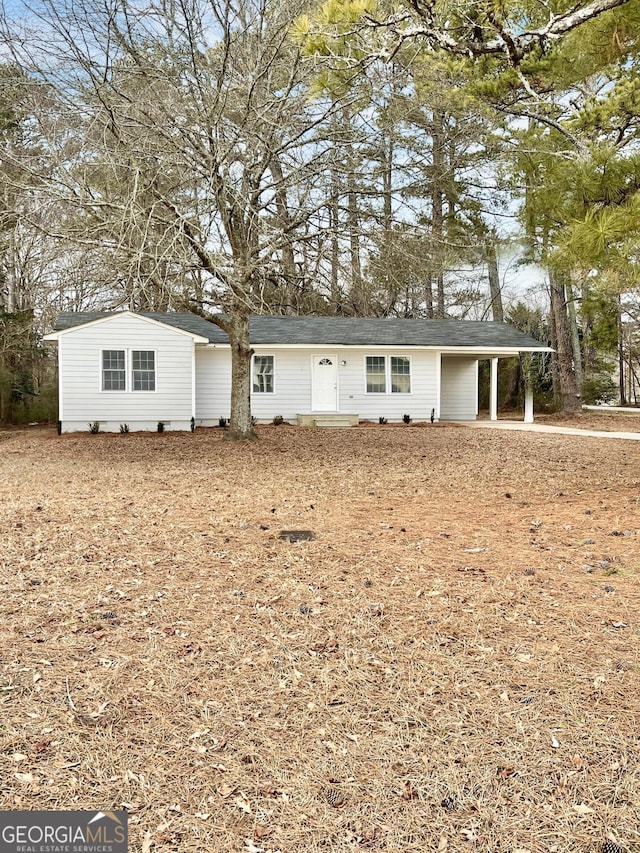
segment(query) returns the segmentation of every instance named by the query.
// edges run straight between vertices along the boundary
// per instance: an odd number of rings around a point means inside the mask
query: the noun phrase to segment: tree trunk
[[[551,355],[551,371],[554,407],[559,409],[561,405],[560,375],[557,356],[558,350],[558,340],[555,319],[553,310],[549,311],[549,319],[550,344],[553,351]]]
[[[434,319],[433,291],[432,273],[429,270],[426,275],[424,296],[425,300],[425,312],[428,319]]]
[[[331,191],[329,207],[330,235],[330,270],[330,297],[332,314],[340,314],[342,309],[339,286],[339,248],[338,237],[340,226],[339,207],[340,185],[336,165],[332,164],[330,181]]]
[[[293,243],[288,239],[284,239],[281,254],[281,270],[284,283],[284,293],[275,294],[282,309],[285,314],[299,314],[298,295],[296,286],[297,280]],[[278,156],[274,154],[271,161],[271,169],[275,184],[275,194],[277,213],[280,228],[283,234],[289,234],[291,230],[291,221],[288,204],[286,186],[282,169]]]
[[[345,185],[347,200],[347,225],[349,237],[351,282],[350,293],[350,300],[352,309],[356,316],[366,316],[365,294],[363,292],[363,282],[361,258],[360,233],[360,220],[358,204],[356,165],[356,156],[354,150],[352,120],[351,112],[349,107],[344,107],[342,115],[342,134],[345,141],[344,149],[345,153]]]
[[[581,411],[581,394],[578,386],[573,357],[568,310],[564,283],[557,271],[551,270],[549,274],[550,285],[551,310],[553,315],[557,345],[557,359],[560,384],[560,393],[561,411],[572,413]]]
[[[568,278],[565,283],[565,287],[570,334],[573,356],[573,360],[578,391],[582,396],[583,378],[582,355],[575,302],[575,297],[572,283]]]
[[[360,252],[360,228],[356,189],[356,181],[353,152],[350,144],[349,148],[347,180],[348,216],[349,239],[350,243],[351,277],[351,298],[357,315],[366,315],[367,308],[363,291],[363,282]]]
[[[432,137],[433,180],[432,191],[432,234],[435,265],[437,305],[436,315],[437,319],[443,319],[445,315],[444,272],[444,220],[443,207],[444,193],[443,188],[445,165],[445,151],[443,141],[443,132],[444,114],[438,110],[433,110]]]
[[[618,295],[617,304],[617,318],[618,340],[619,383],[620,403],[621,406],[626,406],[628,401],[626,396],[625,373],[624,331],[622,320],[622,312],[621,297]]]
[[[498,268],[496,247],[494,241],[489,241],[486,247],[486,256],[488,271],[488,278],[491,302],[492,316],[492,320],[500,322],[504,322],[504,314],[499,275]]]
[[[251,405],[251,358],[253,351],[250,344],[249,321],[249,315],[242,311],[234,310],[229,313],[226,330],[228,335],[231,349],[231,365],[232,371],[231,394],[231,412],[230,423],[227,437],[232,440],[250,440],[256,437],[252,422]]]
[[[384,289],[384,300],[387,314],[391,313],[397,301],[397,273],[393,268],[391,257],[393,217],[392,200],[393,182],[394,145],[393,134],[391,126],[388,130],[388,139],[382,139],[381,150],[381,162],[383,189],[383,225],[382,250],[383,266],[381,278],[381,283]],[[405,304],[405,312],[409,306]]]

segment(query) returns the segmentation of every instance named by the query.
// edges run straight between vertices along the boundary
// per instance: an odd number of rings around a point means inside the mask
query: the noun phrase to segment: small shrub
[[[388,423],[388,422],[387,418],[381,416],[378,421],[380,425],[384,425]]]
[[[96,422],[90,422],[88,426],[89,426],[89,430],[91,434],[96,434],[99,432],[100,426],[99,421],[94,421]]]
[[[412,419],[409,414],[404,414],[402,418],[403,422],[406,424],[411,424],[412,420]]]
[[[282,415],[277,415],[273,418],[272,422],[274,426],[278,426],[283,424],[284,423],[284,419]]]
[[[129,433],[129,425],[126,423],[121,423],[119,427],[119,430],[121,434],[125,434]]]
[[[226,428],[228,424],[228,420],[224,417],[220,417],[218,422],[218,426],[221,428]]]
[[[163,421],[158,421],[157,426],[157,432],[159,433],[163,433],[165,429],[165,425]]]

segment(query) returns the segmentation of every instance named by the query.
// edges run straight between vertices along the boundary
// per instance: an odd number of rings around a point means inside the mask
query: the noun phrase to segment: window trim
[[[130,361],[130,366],[131,392],[134,393],[143,393],[142,394],[155,393],[157,389],[157,353],[155,349],[132,349],[129,351]],[[134,374],[133,359],[134,353],[153,353],[153,389],[136,389],[134,386]]]
[[[99,354],[99,373],[98,380],[100,393],[141,394],[153,394],[158,392],[158,378],[159,374],[158,367],[158,352],[156,348],[129,347],[125,348],[119,347],[105,347],[100,349]],[[133,389],[133,352],[153,352],[154,356],[154,390]],[[104,375],[103,360],[105,352],[123,352],[125,364],[124,368],[125,378],[125,385],[124,389],[104,389]]]
[[[365,394],[374,395],[387,395],[389,386],[388,382],[387,359],[386,355],[370,354],[366,354],[364,358],[365,388]],[[368,376],[367,363],[369,358],[381,358],[383,361],[383,367],[385,388],[381,391],[368,391]]]
[[[412,360],[410,355],[396,354],[392,354],[388,356],[389,372],[389,393],[398,395],[411,396],[413,387],[412,364]],[[393,376],[391,364],[392,364],[392,358],[397,358],[406,359],[408,362],[409,370],[408,374],[395,374],[401,376],[408,375],[409,381],[409,391],[393,391],[393,383],[392,376]]]
[[[410,397],[413,393],[413,362],[412,355],[403,353],[392,353],[388,354],[372,353],[366,353],[364,356],[364,389],[365,395],[376,396]],[[394,391],[392,388],[391,357],[398,358],[407,359],[409,364],[409,382],[410,390],[406,392],[404,391]],[[367,358],[384,358],[385,391],[369,391],[367,387],[368,383],[367,366]]]
[[[120,348],[105,348],[100,350],[99,359],[99,388],[100,392],[109,394],[114,393],[126,393],[127,389],[127,350]],[[124,355],[124,366],[123,370],[124,376],[124,388],[105,388],[105,377],[104,356],[106,352],[114,353],[112,352],[121,353]]]
[[[265,395],[274,395],[276,392],[276,357],[274,353],[270,353],[255,353],[252,355],[251,366],[251,375],[250,379],[251,383],[251,395],[255,394],[260,396]],[[272,391],[262,391],[254,389],[255,361],[256,358],[271,358],[273,367],[272,370]]]

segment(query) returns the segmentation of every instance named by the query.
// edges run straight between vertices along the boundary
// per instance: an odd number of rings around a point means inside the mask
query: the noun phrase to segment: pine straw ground
[[[215,429],[188,434],[56,435],[50,430],[4,432],[0,439],[0,809],[128,809],[131,851],[281,851],[287,853],[322,851],[601,851],[608,837],[613,851],[640,851],[640,582],[640,444],[627,441],[425,425],[343,430],[263,427],[258,442],[234,447]],[[280,530],[313,530],[314,540],[294,543],[277,538]]]

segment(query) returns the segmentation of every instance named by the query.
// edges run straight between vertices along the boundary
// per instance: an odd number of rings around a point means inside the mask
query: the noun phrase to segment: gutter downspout
[[[63,399],[63,380],[62,357],[62,349],[63,341],[62,337],[58,337],[57,346],[58,351],[57,355],[58,365],[58,420],[61,426],[64,422]]]
[[[196,411],[196,343],[192,339],[192,403],[191,407],[192,409],[192,413],[193,423],[195,423]]]
[[[438,352],[436,355],[436,403],[434,417],[435,421],[439,422],[441,417],[441,404],[442,360],[442,353]]]

